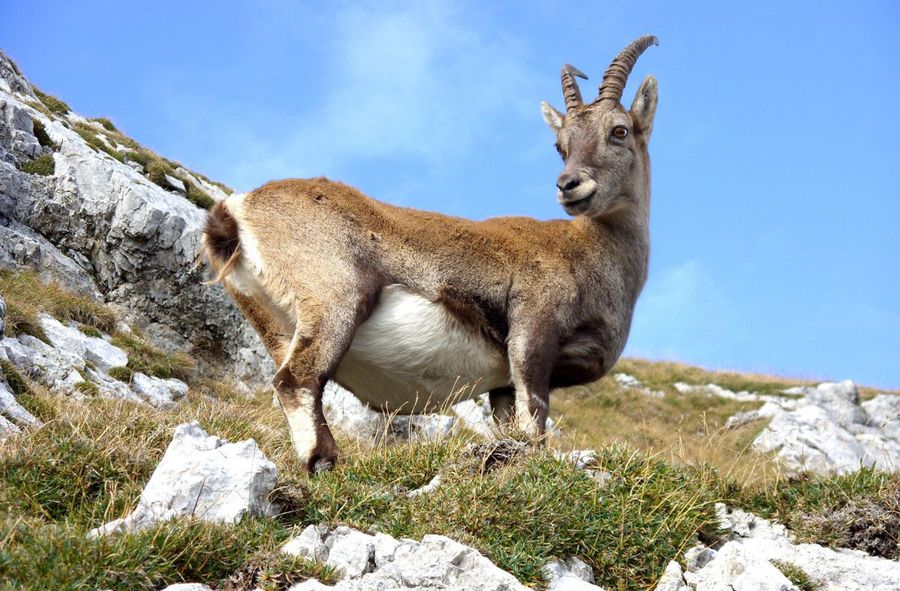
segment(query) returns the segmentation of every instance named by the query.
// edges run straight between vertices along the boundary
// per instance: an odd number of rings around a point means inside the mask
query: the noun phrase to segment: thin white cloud
[[[523,58],[523,44],[510,37],[484,27],[456,5],[442,2],[416,2],[388,8],[381,4],[345,5],[338,11],[324,79],[315,81],[322,98],[318,105],[303,105],[304,112],[295,123],[287,122],[278,146],[248,146],[247,171],[239,171],[242,177],[306,176],[320,174],[340,175],[342,168],[358,159],[407,158],[433,170],[473,149],[484,134],[497,133],[500,120],[509,123],[510,96],[533,83]]]

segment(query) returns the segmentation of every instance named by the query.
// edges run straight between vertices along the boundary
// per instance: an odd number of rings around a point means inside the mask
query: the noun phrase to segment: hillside
[[[204,286],[202,269],[193,269],[206,207],[230,190],[144,148],[105,119],[86,119],[36,88],[0,52],[0,589],[158,589],[184,581],[217,589],[649,589],[677,591],[715,589],[900,589],[900,395],[842,383],[820,384],[625,358],[600,382],[553,393],[551,435],[544,448],[493,436],[486,400],[462,402],[437,415],[398,418],[371,411],[333,384],[326,391],[326,416],[338,428],[343,460],[334,471],[309,478],[295,459],[283,418],[263,385],[273,371],[256,337],[218,287]]]

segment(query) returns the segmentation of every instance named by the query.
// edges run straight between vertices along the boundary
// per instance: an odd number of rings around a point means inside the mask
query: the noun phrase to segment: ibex
[[[322,178],[271,182],[245,195],[235,195],[216,205],[210,212],[202,243],[217,276],[259,334],[278,367],[272,382],[288,423],[293,446],[310,473],[333,467],[339,452],[323,414],[321,395],[327,380],[332,378],[373,408],[400,413],[428,412],[459,393],[462,383],[472,397],[488,391],[493,416],[501,428],[514,427],[535,438],[544,434],[551,389],[598,380],[609,370],[624,349],[636,301],[646,279],[649,251],[650,166],[648,148],[657,101],[657,82],[648,75],[627,112],[619,100],[637,57],[657,39],[646,35],[628,45],[605,71],[597,100],[584,105],[575,77],[587,77],[569,64],[562,68],[565,114],[542,102],[543,117],[555,133],[564,168],[556,183],[556,197],[571,220],[540,221],[525,217],[504,217],[475,221],[381,203],[346,185]]]

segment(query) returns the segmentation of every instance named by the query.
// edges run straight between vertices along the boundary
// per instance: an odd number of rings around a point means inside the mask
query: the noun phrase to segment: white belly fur
[[[446,404],[474,397],[491,389],[508,385],[510,380],[508,362],[504,355],[484,337],[459,321],[442,306],[407,290],[401,284],[384,287],[378,304],[369,318],[358,328],[348,352],[337,368],[335,379],[372,407],[392,412],[412,413],[437,410]]]

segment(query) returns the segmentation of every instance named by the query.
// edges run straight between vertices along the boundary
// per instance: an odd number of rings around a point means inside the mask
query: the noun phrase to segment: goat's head
[[[620,101],[628,77],[638,57],[648,46],[659,44],[655,36],[639,37],[626,47],[612,62],[604,74],[597,99],[588,105],[584,105],[575,77],[588,78],[570,64],[563,67],[561,77],[566,109],[565,115],[545,102],[540,103],[544,118],[557,137],[556,147],[566,164],[557,180],[557,198],[568,214],[600,217],[637,202],[649,192],[649,158],[647,150],[657,103],[657,82],[649,75],[641,85],[629,111],[623,108]]]

